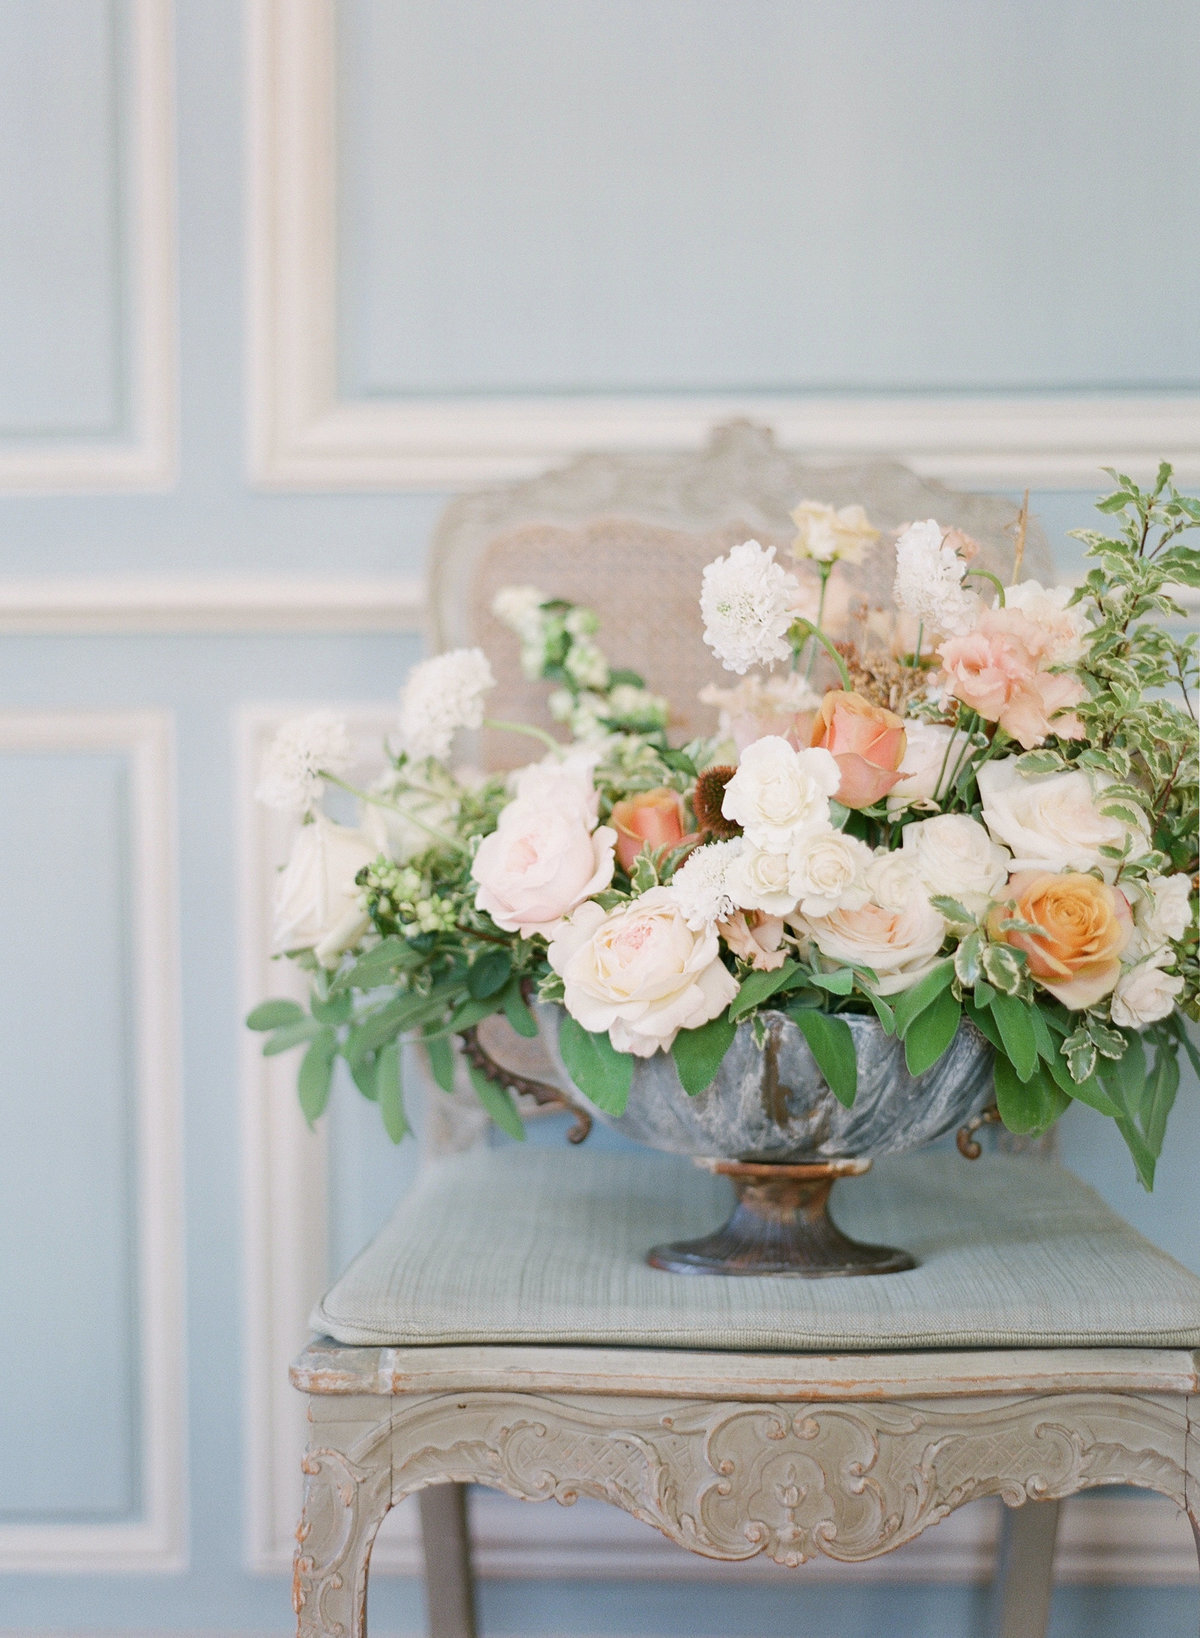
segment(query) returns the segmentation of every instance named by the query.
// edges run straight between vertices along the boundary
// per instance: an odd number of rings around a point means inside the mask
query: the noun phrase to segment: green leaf
[[[1148,1146],[1156,1157],[1161,1153],[1167,1120],[1174,1103],[1180,1081],[1180,1071],[1177,1053],[1169,1044],[1160,1043],[1156,1050],[1153,1065],[1144,1091],[1142,1124]]]
[[[954,930],[965,930],[975,928],[979,919],[957,900],[952,897],[943,895],[934,895],[930,901]]]
[[[730,1019],[734,1021],[764,1002],[788,984],[800,970],[798,962],[788,960],[774,972],[752,970],[743,981],[740,988],[729,1009]]]
[[[300,1106],[310,1129],[323,1112],[327,1104],[330,1092],[333,1062],[337,1051],[337,1039],[333,1029],[324,1029],[311,1043],[301,1063],[297,1084]]]
[[[1085,1025],[1080,1025],[1064,1039],[1061,1050],[1066,1059],[1071,1076],[1078,1084],[1090,1079],[1096,1069],[1097,1057],[1096,1048]]]
[[[376,1077],[377,1059],[374,1053],[351,1056],[346,1052],[346,1060],[353,1080],[360,1093],[371,1102],[377,1099]]]
[[[279,1029],[265,1042],[262,1050],[264,1056],[272,1056],[312,1040],[321,1033],[325,1027],[319,1021],[304,1015],[300,1021],[286,1025]]]
[[[452,1093],[455,1088],[455,1059],[454,1050],[449,1039],[443,1036],[435,1036],[423,1042],[432,1076],[436,1084],[445,1092]]]
[[[349,994],[343,992],[324,999],[313,996],[311,1003],[312,1015],[323,1023],[334,1025],[345,1023],[351,1015],[352,1001]]]
[[[382,1048],[378,1054],[376,1068],[376,1093],[384,1128],[393,1143],[399,1143],[410,1130],[404,1108],[400,1048],[398,1043],[393,1041]]]
[[[896,1027],[894,1011],[891,1005],[872,990],[866,988],[863,992],[873,1008],[886,1034],[890,1036],[895,1034]]]
[[[486,951],[474,961],[467,974],[467,986],[469,994],[474,1000],[481,1000],[494,995],[502,989],[508,981],[512,968],[512,956],[508,949],[494,948]]]
[[[467,1062],[468,1074],[476,1094],[484,1110],[499,1128],[518,1141],[524,1141],[526,1136],[523,1122],[515,1103],[508,1089],[493,1082],[476,1065]]]
[[[897,1032],[902,1039],[914,1020],[922,1011],[931,1006],[950,985],[955,975],[954,963],[947,960],[940,963],[911,988],[902,992],[893,1003]]]
[[[410,969],[421,964],[422,956],[408,941],[393,935],[362,955],[357,961],[334,979],[331,988],[334,992],[350,989],[365,991],[381,986],[393,980],[397,972]]]
[[[995,1062],[994,1081],[998,1109],[1005,1126],[1014,1133],[1037,1135],[1048,1129],[1068,1105],[1069,1099],[1042,1070],[1024,1082],[1019,1078],[1012,1066],[1005,1058],[998,1055]]]
[[[453,1033],[461,1032],[473,1026],[500,1009],[502,1005],[498,996],[491,996],[481,999],[465,998],[451,1013],[447,1027]]]
[[[1036,1070],[1039,1058],[1037,1037],[1030,1015],[1031,1007],[1011,996],[998,994],[992,999],[991,1010],[1001,1035],[1003,1050],[1021,1081],[1027,1082]]]
[[[564,1064],[574,1083],[597,1108],[615,1117],[623,1113],[627,1104],[632,1082],[633,1060],[631,1055],[616,1051],[606,1033],[589,1032],[568,1014],[564,1014],[559,1027],[558,1046]]]
[[[982,967],[987,980],[1002,996],[1012,997],[1020,990],[1023,977],[1023,964],[1015,951],[1006,945],[988,943],[982,951]]]
[[[294,1001],[282,999],[275,999],[262,1002],[250,1012],[245,1021],[247,1028],[256,1031],[270,1031],[286,1025],[298,1022],[306,1017],[304,1009]]]
[[[840,996],[850,995],[854,986],[854,974],[848,967],[829,973],[813,973],[806,975],[806,982],[811,985]]]
[[[724,1056],[736,1034],[737,1026],[725,1012],[697,1028],[679,1030],[671,1049],[672,1055],[680,1081],[689,1096],[694,1096],[706,1089],[714,1080]]]
[[[950,990],[944,988],[910,1023],[904,1036],[906,1064],[909,1072],[914,1078],[923,1074],[939,1060],[953,1039],[961,1019],[962,1007]]]
[[[507,985],[502,996],[503,1009],[507,1020],[516,1033],[530,1040],[538,1035],[538,1022],[526,1003],[522,992],[520,980],[514,977]]]
[[[853,1034],[845,1019],[815,1010],[802,1011],[797,1009],[792,1015],[803,1033],[812,1055],[834,1095],[843,1106],[852,1108],[857,1092],[857,1065]]]
[[[1035,1003],[1028,1011],[1039,1055],[1050,1064],[1062,1062],[1059,1039],[1051,1029],[1043,1010]]]
[[[970,988],[978,986],[982,972],[981,959],[983,940],[981,931],[977,928],[965,937],[955,951],[953,960],[955,974],[963,987]]]

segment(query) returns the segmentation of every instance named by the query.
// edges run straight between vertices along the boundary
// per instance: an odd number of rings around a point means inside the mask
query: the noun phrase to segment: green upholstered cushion
[[[904,1247],[920,1260],[912,1273],[833,1279],[689,1276],[655,1271],[642,1261],[650,1245],[707,1232],[722,1222],[732,1202],[728,1184],[673,1156],[530,1148],[475,1152],[436,1163],[316,1308],[313,1328],[350,1344],[542,1343],[662,1346],[710,1349],[865,1350],[915,1347],[1200,1344],[1200,1280],[1131,1229],[1077,1178],[1039,1159],[992,1155],[972,1164],[953,1153],[925,1152],[882,1160],[868,1176],[838,1183],[832,1213],[848,1234]]]

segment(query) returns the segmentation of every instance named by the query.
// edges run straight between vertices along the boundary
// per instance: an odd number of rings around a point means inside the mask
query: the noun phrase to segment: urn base
[[[807,1279],[901,1272],[917,1267],[914,1257],[900,1249],[858,1242],[843,1234],[828,1215],[828,1201],[833,1185],[839,1178],[860,1175],[870,1168],[870,1160],[849,1159],[793,1164],[698,1158],[695,1163],[731,1179],[738,1199],[734,1210],[724,1226],[704,1237],[654,1247],[645,1258],[651,1266],[675,1273],[730,1275],[785,1275]]]

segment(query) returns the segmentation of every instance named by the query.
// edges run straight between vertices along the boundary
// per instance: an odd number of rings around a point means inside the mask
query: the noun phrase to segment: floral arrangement
[[[1197,1058],[1181,1015],[1198,1018],[1196,634],[1174,635],[1172,587],[1200,585],[1200,555],[1179,537],[1200,523],[1200,502],[1179,494],[1165,464],[1149,492],[1114,472],[1115,491],[1097,503],[1117,532],[1081,532],[1092,566],[1077,588],[1020,580],[1021,531],[1011,585],[975,565],[976,543],[928,519],[895,537],[894,609],[854,596],[852,566],[883,543],[861,508],[801,503],[791,569],[755,540],[737,546],[703,571],[704,640],[739,682],[703,695],[721,714],[712,737],[672,744],[667,702],[605,659],[594,614],[525,586],[503,590],[494,611],[518,636],[524,673],[551,683],[550,709],[569,741],[530,727],[539,755],[513,774],[484,777],[450,768],[454,735],[483,726],[492,671],[478,648],[443,654],[416,666],[404,691],[385,770],[359,797],[359,824],[336,824],[319,807],[325,785],[344,785],[351,759],[346,727],[326,712],[285,725],[267,754],[259,796],[303,817],[277,892],[277,948],[311,974],[310,1007],[273,999],[249,1016],[270,1054],[303,1045],[298,1094],[310,1122],[322,1112],[339,1056],[396,1141],[405,1134],[400,1045],[419,1041],[442,1088],[454,1086],[453,1040],[498,1011],[524,1036],[536,1034],[532,999],[561,1002],[560,1053],[578,1087],[602,1110],[622,1112],[636,1058],[669,1051],[690,1094],[709,1086],[741,1020],[777,1008],[796,1020],[835,1096],[851,1104],[857,1077],[847,1013],[869,1012],[901,1039],[914,1076],[934,1066],[965,1018],[994,1045],[998,1113],[1013,1132],[1042,1133],[1075,1100],[1116,1121],[1148,1188],[1179,1079],[1179,1049]],[[508,1093],[468,1062],[475,1091],[493,1119],[519,1137],[522,1122]]]

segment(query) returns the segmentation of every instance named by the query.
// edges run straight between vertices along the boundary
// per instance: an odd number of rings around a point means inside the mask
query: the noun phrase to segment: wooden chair
[[[734,1561],[762,1551],[787,1564],[821,1553],[858,1561],[893,1549],[971,1498],[1000,1494],[1007,1503],[993,1616],[993,1638],[1041,1638],[1047,1628],[1058,1499],[1099,1482],[1139,1484],[1171,1494],[1200,1529],[1200,1487],[1187,1451],[1188,1407],[1200,1387],[1192,1344],[1200,1342],[1200,1281],[1181,1288],[1195,1334],[1176,1326],[1158,1346],[912,1348],[876,1335],[867,1347],[789,1351],[785,1340],[750,1349],[605,1344],[540,1333],[536,1343],[506,1341],[478,1317],[453,1343],[403,1342],[411,1308],[368,1341],[316,1341],[295,1364],[292,1382],[309,1396],[311,1433],[294,1589],[301,1636],[365,1634],[367,1561],[379,1519],[403,1494],[419,1493],[432,1638],[473,1638],[475,1627],[465,1486],[484,1483],[530,1499],[599,1496],[636,1514],[690,1550]],[[717,430],[705,452],[682,456],[593,456],[531,481],[456,499],[438,530],[431,578],[434,646],[482,643],[499,678],[497,716],[545,720],[544,690],[519,676],[512,639],[489,614],[493,594],[504,583],[530,583],[598,609],[605,649],[682,707],[681,733],[711,725],[694,698],[705,682],[729,681],[705,656],[696,601],[703,564],[748,536],[786,548],[793,532],[787,513],[801,499],[862,504],[879,527],[933,515],[981,541],[984,565],[1010,577],[1015,509],[997,498],[956,494],[893,464],[812,464],[778,448],[768,430],[738,422]],[[462,1157],[428,1175],[430,1212],[456,1186],[454,1166],[477,1163],[487,1124],[471,1096],[433,1094],[426,1125],[427,1152]],[[545,1064],[511,1033],[490,1048],[527,1074],[546,1079]],[[527,745],[497,734],[476,749],[492,767],[527,760]],[[1050,575],[1047,544],[1033,525],[1025,538],[1026,573]],[[884,601],[889,590],[869,561],[860,580],[867,600]],[[518,1163],[485,1156],[500,1184]],[[717,1181],[689,1175],[689,1200]]]

